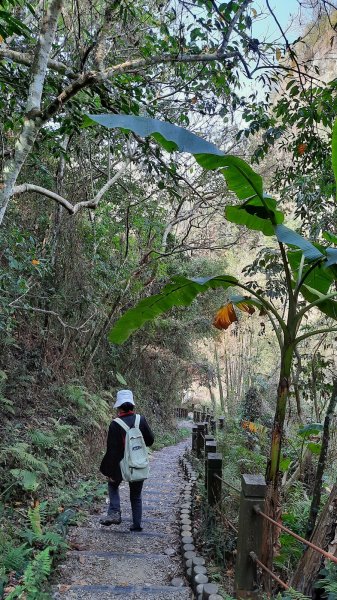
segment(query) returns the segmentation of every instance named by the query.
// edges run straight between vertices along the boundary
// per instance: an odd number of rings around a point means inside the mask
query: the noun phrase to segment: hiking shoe
[[[130,527],[130,531],[140,532],[144,529],[143,528],[139,526],[131,525]]]
[[[98,522],[102,525],[108,526],[114,524],[119,525],[121,522],[121,512],[119,511],[111,511],[106,517],[102,517]]]

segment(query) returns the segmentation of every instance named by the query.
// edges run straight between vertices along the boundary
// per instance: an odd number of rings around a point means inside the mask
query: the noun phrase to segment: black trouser
[[[135,527],[141,527],[142,513],[142,501],[141,494],[144,481],[140,481],[136,482],[129,482],[130,495],[130,499],[133,519],[133,523]],[[119,487],[121,480],[113,482],[109,481],[108,484],[110,504],[109,505],[108,514],[114,511],[120,511],[120,502]]]

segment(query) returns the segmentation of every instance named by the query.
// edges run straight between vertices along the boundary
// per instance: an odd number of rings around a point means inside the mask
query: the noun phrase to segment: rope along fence
[[[255,509],[256,513],[273,524],[274,526],[290,535],[307,546],[319,553],[327,559],[337,564],[337,558],[333,555],[331,553],[327,552],[304,538],[293,532],[288,528],[274,520],[263,512],[257,507]]]
[[[192,452],[198,459],[203,461],[205,466],[204,474],[208,505],[214,508],[221,509],[223,487],[231,493],[240,496],[239,519],[238,528],[226,518],[226,522],[237,535],[237,554],[235,572],[235,591],[237,597],[245,597],[256,590],[257,574],[258,567],[267,573],[281,587],[286,590],[290,587],[274,573],[259,559],[262,545],[262,520],[267,520],[277,528],[291,536],[305,546],[309,547],[327,559],[337,564],[337,558],[332,554],[319,547],[297,534],[287,527],[273,519],[263,511],[267,486],[262,475],[242,474],[241,479],[241,491],[223,478],[222,473],[223,467],[221,454],[217,453],[217,445],[213,435],[208,435],[208,422],[194,424],[192,431]],[[219,428],[223,429],[223,421]]]
[[[258,565],[259,565],[261,569],[268,573],[272,579],[273,579],[282,587],[286,590],[288,590],[289,586],[284,582],[267,567],[259,560],[255,553],[256,552],[251,551],[250,554],[251,559]]]
[[[222,478],[217,475],[214,476],[227,486],[230,490],[234,491],[237,495],[240,495],[240,490],[231,484],[227,481],[226,481]]]

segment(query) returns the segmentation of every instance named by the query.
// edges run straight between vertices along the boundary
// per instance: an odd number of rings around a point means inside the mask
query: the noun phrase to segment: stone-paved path
[[[65,562],[59,568],[58,582],[54,594],[54,600],[112,600],[126,598],[130,600],[190,600],[192,595],[183,575],[179,543],[178,513],[180,492],[183,478],[177,462],[189,442],[183,442],[153,453],[151,457],[151,470],[149,479],[145,482],[143,490],[143,532],[138,533],[130,532],[131,516],[130,504],[128,499],[129,485],[124,483],[120,486],[122,514],[122,523],[118,526],[103,527],[99,525],[100,515],[88,515],[87,521],[82,525],[70,529],[69,542],[74,549],[68,552]],[[174,587],[171,583],[174,578],[182,578],[183,587]],[[107,508],[102,506],[102,513]]]

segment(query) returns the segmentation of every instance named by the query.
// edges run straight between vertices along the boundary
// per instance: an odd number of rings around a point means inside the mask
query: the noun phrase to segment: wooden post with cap
[[[235,582],[234,582],[236,597],[244,599],[249,598],[260,598],[256,584],[257,567],[250,557],[250,552],[254,552],[259,559],[261,552],[263,524],[261,517],[256,512],[253,507],[257,506],[263,511],[266,489],[266,483],[263,475],[255,475],[245,474],[241,476],[241,491],[239,515],[239,525],[237,543],[237,552],[235,574]]]
[[[221,495],[222,483],[221,479],[222,475],[222,454],[214,452],[216,453],[208,453],[207,460],[207,498],[209,506],[213,506],[221,501]]]
[[[205,488],[207,491],[208,482],[207,478],[208,476],[208,472],[207,463],[209,459],[209,455],[212,453],[216,453],[217,449],[217,445],[216,441],[212,440],[208,440],[206,441],[205,442]]]
[[[204,423],[198,423],[197,426],[196,447],[196,454],[197,458],[201,458],[204,445],[204,434],[205,428]]]

